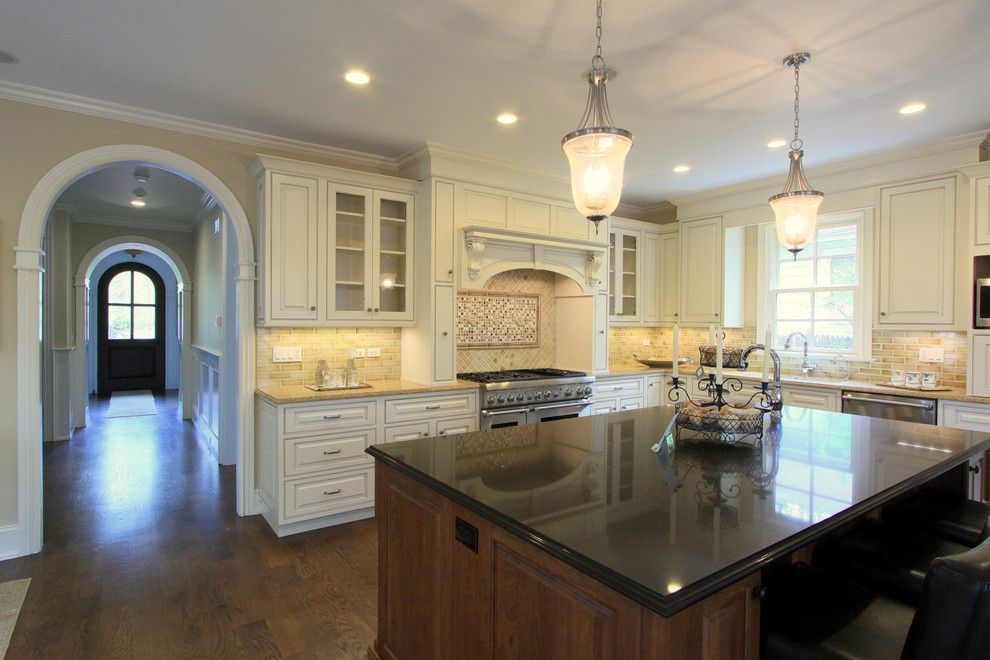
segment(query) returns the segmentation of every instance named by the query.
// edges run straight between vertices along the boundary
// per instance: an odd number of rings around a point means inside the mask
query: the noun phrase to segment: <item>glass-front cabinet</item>
[[[410,195],[331,184],[329,196],[331,200],[329,241],[332,249],[328,250],[330,259],[327,265],[328,274],[329,318],[347,320],[404,320],[412,318],[408,289],[412,280],[410,246],[412,242],[412,211],[415,199]]]
[[[640,321],[640,313],[637,295],[640,277],[640,248],[641,232],[616,229],[610,232],[609,241],[610,256],[609,261],[609,311],[610,321],[615,323]]]

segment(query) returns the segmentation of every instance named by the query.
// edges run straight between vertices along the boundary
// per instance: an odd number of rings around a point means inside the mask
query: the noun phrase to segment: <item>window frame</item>
[[[857,313],[853,320],[853,347],[847,350],[821,349],[809,345],[808,354],[833,359],[840,355],[852,361],[870,361],[872,356],[873,280],[873,209],[865,208],[819,215],[816,231],[829,225],[856,224],[858,236],[856,258],[857,286],[805,287],[783,291],[790,292],[829,290],[854,290],[854,307]],[[758,342],[762,343],[768,328],[772,329],[774,350],[783,357],[802,357],[803,347],[784,350],[776,334],[775,297],[781,290],[777,288],[779,263],[777,242],[774,223],[768,223],[759,234],[759,249],[760,256],[758,281],[767,282],[769,286],[759,287],[757,331]],[[807,249],[817,249],[817,234],[816,239]]]
[[[157,341],[162,338],[159,335],[159,299],[161,294],[158,283],[142,269],[132,267],[123,269],[111,277],[107,282],[107,301],[105,307],[106,325],[107,329],[105,339],[110,342],[119,341]],[[151,308],[154,313],[154,321],[152,325],[154,333],[153,337],[134,338],[135,327],[134,312],[137,307],[144,308]],[[112,328],[110,313],[113,308],[128,308],[130,317],[129,330],[129,337],[111,337],[110,332]],[[130,276],[129,303],[110,302],[109,297],[110,287],[115,279],[124,275]],[[153,288],[154,298],[153,303],[135,303],[134,283],[137,272],[149,280]]]

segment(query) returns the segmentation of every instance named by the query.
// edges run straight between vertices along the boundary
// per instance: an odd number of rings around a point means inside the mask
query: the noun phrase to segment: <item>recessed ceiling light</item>
[[[501,124],[508,125],[514,124],[518,121],[518,117],[513,113],[509,112],[505,112],[497,116],[497,122]]]
[[[347,82],[356,85],[367,85],[370,81],[370,76],[365,72],[357,69],[353,69],[346,72],[344,77]]]
[[[788,141],[784,139],[775,139],[768,142],[766,146],[771,149],[775,149],[783,147],[787,145]]]
[[[142,188],[137,188],[133,191],[134,197],[130,202],[131,206],[140,208],[146,206],[146,203],[143,198],[147,195],[147,191]]]
[[[927,106],[923,103],[919,102],[913,102],[907,104],[903,106],[899,109],[899,113],[903,115],[909,115],[919,113],[925,110]]]
[[[673,167],[673,173],[685,173],[691,170],[691,166],[684,164],[680,164]]]
[[[130,200],[130,204],[134,207],[138,207],[138,208],[147,206],[146,205],[146,203],[143,199],[137,198]]]

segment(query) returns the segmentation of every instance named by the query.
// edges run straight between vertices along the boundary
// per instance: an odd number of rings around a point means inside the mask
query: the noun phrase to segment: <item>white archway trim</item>
[[[74,419],[85,420],[86,403],[88,391],[87,351],[91,348],[85,343],[87,315],[80,311],[88,308],[90,279],[98,263],[113,253],[132,248],[141,249],[160,258],[170,267],[176,278],[178,285],[177,295],[184,298],[180,304],[182,333],[180,339],[181,364],[180,399],[182,408],[181,417],[189,420],[193,413],[194,368],[192,359],[191,340],[189,332],[192,327],[192,307],[187,301],[192,289],[191,275],[185,263],[172,248],[159,241],[138,235],[126,235],[112,238],[93,246],[81,260],[74,279],[75,295],[75,327],[76,346],[74,388],[72,399],[75,407]]]
[[[191,179],[212,194],[225,211],[234,230],[238,251],[238,277],[235,288],[237,311],[236,326],[240,377],[236,396],[221,391],[223,401],[235,401],[238,406],[237,496],[236,505],[238,514],[247,515],[255,512],[254,461],[254,390],[255,374],[254,293],[255,261],[253,240],[245,212],[229,187],[211,172],[194,161],[167,150],[139,145],[109,145],[79,153],[59,163],[40,179],[29,196],[22,214],[15,254],[15,268],[17,272],[17,349],[18,527],[21,555],[39,552],[42,544],[41,383],[41,349],[38,330],[41,320],[41,283],[44,231],[52,206],[64,190],[80,177],[117,162],[134,161],[162,168]]]

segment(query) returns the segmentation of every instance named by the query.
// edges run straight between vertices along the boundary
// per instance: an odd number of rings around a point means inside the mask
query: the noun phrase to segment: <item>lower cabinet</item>
[[[968,374],[969,393],[971,396],[990,397],[990,334],[981,331],[970,333],[969,341]]]
[[[838,390],[822,388],[807,388],[785,384],[782,387],[782,396],[784,405],[837,412],[841,412],[841,392]]]
[[[258,487],[264,516],[278,537],[374,516],[374,464],[364,450],[375,444],[470,432],[478,429],[478,393],[474,390],[436,394],[357,398],[335,401],[277,405],[259,397],[256,403],[256,428],[259,480]]]
[[[747,576],[668,618],[660,615],[390,467],[380,465],[376,502],[380,552],[378,636],[368,658],[535,658],[569,660],[692,658],[726,658],[756,660],[759,656],[760,603],[757,596],[760,574]]]
[[[939,401],[938,416],[938,422],[941,426],[985,433],[990,429],[990,404],[948,401]],[[988,462],[989,452],[970,459],[970,468],[969,498],[985,502],[990,501],[990,475]]]

